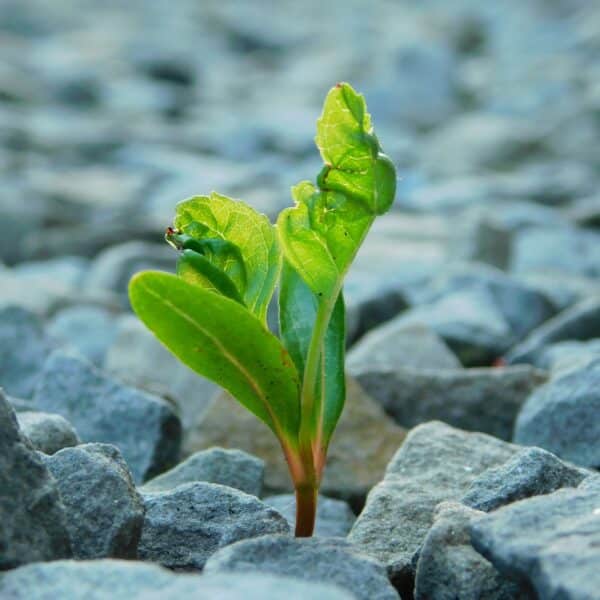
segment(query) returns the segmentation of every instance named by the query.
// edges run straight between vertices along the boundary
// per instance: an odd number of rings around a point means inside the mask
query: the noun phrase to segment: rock
[[[80,256],[68,255],[46,260],[22,262],[18,264],[13,268],[13,272],[22,280],[30,279],[34,281],[42,276],[57,281],[70,288],[77,286],[82,282],[85,273],[89,266],[89,260]]]
[[[47,326],[48,333],[63,344],[73,348],[88,360],[97,365],[102,365],[106,352],[112,343],[116,335],[116,326],[114,312],[102,307],[90,306],[71,306],[60,311],[52,317]]]
[[[401,594],[411,594],[417,558],[425,537],[433,522],[434,509],[441,501],[459,501],[476,477],[490,467],[502,464],[514,454],[517,447],[484,434],[464,432],[439,422],[432,422],[414,427],[388,465],[384,479],[371,490],[364,508],[347,538],[359,551],[368,554],[384,564],[392,581]]]
[[[592,474],[587,477],[582,481],[578,487],[578,489],[595,491],[600,493],[600,474]]]
[[[471,520],[481,513],[454,502],[443,502],[436,508],[433,525],[427,534],[417,563],[415,586],[415,600],[435,599],[440,600],[462,599],[511,600],[518,598],[524,599],[528,596],[514,583],[507,580],[484,558],[471,546],[469,526]]]
[[[352,375],[367,371],[392,370],[399,366],[420,369],[455,369],[461,367],[460,362],[439,336],[426,327],[418,325],[410,326],[401,326],[379,327],[369,332],[355,344],[347,354],[346,368]]]
[[[217,572],[250,573],[256,572],[287,576],[306,581],[319,582],[332,582],[348,590],[359,599],[370,600],[396,599],[398,596],[386,577],[385,569],[377,561],[356,553],[346,540],[310,538],[301,539],[284,536],[269,535],[255,539],[245,540],[231,545],[216,552],[206,563],[205,572],[209,574]]]
[[[535,363],[541,368],[555,372],[564,372],[588,363],[594,359],[600,357],[600,339],[594,339],[585,342],[575,341],[567,341],[549,345],[541,348],[539,353],[535,356]]]
[[[505,463],[499,466],[488,469],[473,481],[460,502],[479,511],[489,512],[507,504],[529,497],[550,493],[564,487],[577,487],[585,477],[585,472],[563,462],[551,453],[536,447],[527,447],[519,451]]]
[[[193,428],[201,419],[218,386],[198,375],[182,363],[162,345],[146,327],[135,316],[125,315],[119,319],[116,339],[107,352],[104,364],[105,369],[127,383],[173,399],[179,408],[184,430],[184,449],[187,445],[187,431]]]
[[[106,444],[86,444],[73,448],[66,448],[43,460],[56,480],[61,499],[66,508],[67,526],[75,559],[108,558],[136,558],[138,541],[140,537],[144,513],[143,502],[136,490],[129,470],[120,452],[116,447]]]
[[[0,491],[0,571],[31,562],[71,557],[71,548],[66,527],[65,509],[60,500],[56,483],[39,457],[20,432],[15,413],[0,388]]]
[[[289,526],[283,517],[255,497],[234,489],[211,483],[197,482],[179,485],[176,489],[163,492],[144,494],[145,516],[138,552],[140,558],[160,563],[165,566],[180,570],[203,569],[205,562],[217,549],[243,539],[274,533],[289,534]]]
[[[583,301],[560,313],[531,332],[523,341],[513,348],[506,356],[506,361],[510,363],[536,362],[536,358],[545,345],[566,340],[585,340],[600,337],[600,297],[594,297]]]
[[[481,517],[471,523],[471,539],[475,548],[493,563],[500,572],[531,587],[538,598],[592,599],[597,597],[600,584],[600,572],[597,567],[600,560],[600,521],[598,517],[599,495],[597,491],[564,489],[549,494],[517,502]]]
[[[366,392],[380,403],[388,414],[399,424],[408,428],[430,420],[440,420],[459,428],[487,433],[505,440],[511,440],[515,420],[521,408],[532,391],[547,380],[544,373],[528,366],[520,365],[516,367],[463,369],[456,370],[413,369],[400,367],[390,368],[371,368],[367,365],[352,372]]]
[[[106,598],[113,600],[212,600],[216,598],[231,600],[305,600],[310,597],[326,600],[352,600],[353,596],[332,585],[310,583],[288,578],[257,574],[215,574],[211,575],[177,574],[157,565],[129,560],[101,559],[90,561],[74,561],[62,560],[25,566],[9,572],[0,579],[0,596],[15,600],[100,600]]]
[[[241,450],[232,450],[215,447],[194,454],[170,470],[148,481],[141,489],[144,493],[157,492],[171,490],[184,483],[200,481],[215,483],[234,488],[255,496],[261,496],[265,466],[263,461]]]
[[[181,436],[181,427],[178,417],[164,400],[136,389],[128,387],[109,377],[85,361],[65,353],[57,351],[48,358],[36,389],[34,399],[38,410],[60,414],[71,422],[84,442],[102,442],[116,445],[122,453],[137,484],[171,467],[177,460]]]
[[[380,478],[390,457],[404,438],[404,431],[389,419],[375,401],[370,398],[353,379],[348,378],[346,403],[328,452],[328,460],[321,488],[321,494],[346,500],[355,508],[360,509],[367,492]],[[226,394],[220,393],[205,414],[204,418],[195,431],[190,434],[189,449],[197,450],[217,446],[240,448],[263,459],[266,465],[265,478],[265,493],[289,492],[292,486],[287,466],[278,441],[269,430],[242,406]]]
[[[25,309],[14,306],[0,309],[0,385],[8,394],[24,398],[31,397],[47,357],[53,349],[53,345],[44,332],[40,321],[35,315]]]
[[[582,227],[587,227],[600,228],[600,195],[596,195],[589,197],[579,199],[566,209],[566,216],[576,225]]]
[[[22,411],[17,414],[17,419],[22,432],[24,433],[35,449],[46,454],[50,455],[64,448],[79,445],[81,442],[76,432],[70,423],[60,415],[30,411]]]
[[[514,439],[518,444],[539,446],[564,459],[584,467],[600,468],[600,421],[597,416],[600,412],[600,357],[578,368],[574,368],[565,373],[559,373],[551,380],[532,394],[525,403],[516,421]]]
[[[356,518],[349,505],[343,501],[319,495],[317,508],[317,512],[314,535],[320,537],[345,537],[350,530]],[[265,503],[273,508],[286,518],[292,529],[295,525],[296,511],[296,502],[294,494],[281,494],[268,497],[264,499]]]

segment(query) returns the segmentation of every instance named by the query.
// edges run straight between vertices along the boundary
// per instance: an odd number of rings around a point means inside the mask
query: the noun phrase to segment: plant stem
[[[304,485],[295,488],[296,505],[296,514],[295,537],[308,537],[312,536],[314,529],[316,516],[318,489],[314,486]]]

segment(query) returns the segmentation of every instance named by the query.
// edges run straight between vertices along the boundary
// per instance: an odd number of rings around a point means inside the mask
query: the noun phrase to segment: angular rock
[[[548,494],[563,487],[577,487],[587,475],[583,470],[565,463],[552,454],[540,448],[528,447],[518,451],[511,459],[499,466],[493,467],[485,471],[473,481],[461,501],[465,505],[483,512],[490,512],[500,507],[522,499],[544,494]]]
[[[198,482],[179,485],[176,489],[163,492],[143,494],[145,509],[145,514],[138,554],[141,559],[153,561],[174,569],[185,570],[202,569],[206,561],[217,549],[243,539],[274,533],[289,533],[289,525],[281,515],[255,497],[231,488],[211,483]]]
[[[177,466],[145,483],[140,491],[147,493],[171,490],[184,483],[201,481],[219,484],[237,489],[251,495],[260,496],[262,491],[265,466],[263,461],[241,450],[219,448],[215,447],[195,453]]]
[[[122,453],[137,484],[173,465],[178,457],[181,434],[180,421],[169,404],[160,398],[133,388],[128,387],[109,377],[82,359],[57,351],[48,358],[36,389],[34,400],[38,410],[60,414],[73,424],[83,442],[102,442],[116,445]]]
[[[471,546],[469,525],[471,520],[481,513],[454,502],[443,502],[435,509],[434,522],[425,539],[417,564],[415,586],[415,600],[443,600],[466,599],[511,600],[518,598],[524,600],[528,597],[524,590],[519,589],[518,585],[506,579],[480,554]]]
[[[71,548],[66,527],[65,509],[60,499],[56,483],[40,458],[20,432],[14,411],[0,388],[0,570],[10,569],[29,562],[67,558],[71,556]]]
[[[600,358],[600,339],[595,339],[583,342],[577,341],[567,341],[549,345],[541,348],[539,353],[537,353],[535,359],[537,366],[543,369],[553,371],[553,375],[559,372],[564,372],[581,366],[590,362],[596,358]]]
[[[369,493],[365,507],[353,527],[348,537],[358,550],[371,556],[384,564],[393,583],[402,594],[411,593],[418,554],[433,521],[434,508],[442,501],[459,501],[474,479],[486,469],[503,463],[515,453],[517,447],[484,434],[464,432],[439,422],[430,422],[416,427],[410,432],[405,441],[388,465],[384,479]]]
[[[108,558],[136,558],[144,513],[143,501],[136,490],[129,470],[120,452],[116,447],[106,444],[86,444],[73,448],[66,448],[43,460],[56,480],[61,499],[66,509],[67,523],[74,558],[81,559]]]
[[[157,565],[129,560],[101,559],[90,561],[74,561],[62,560],[25,566],[9,572],[0,579],[0,596],[17,600],[99,600],[107,598],[114,600],[213,600],[217,599],[238,600],[305,600],[310,597],[326,600],[352,600],[354,596],[333,585],[311,583],[289,578],[272,576],[264,574],[248,574],[216,573],[211,575],[177,574]]]
[[[63,448],[75,446],[81,442],[76,432],[70,423],[60,415],[30,411],[22,411],[17,414],[17,419],[21,430],[32,444],[35,449],[46,454],[53,454]]]
[[[347,378],[347,392],[346,403],[328,452],[328,460],[320,493],[345,500],[359,510],[368,491],[380,478],[391,456],[404,439],[404,430],[393,423],[376,402],[369,397],[352,378]],[[266,465],[265,478],[265,493],[289,492],[292,488],[287,466],[277,440],[270,430],[227,394],[219,393],[195,431],[191,432],[188,444],[189,450],[196,450],[217,446],[240,448],[263,459]]]
[[[209,574],[217,572],[250,573],[256,572],[287,576],[311,582],[331,582],[343,587],[362,600],[388,600],[397,599],[398,595],[387,579],[385,570],[381,564],[371,558],[357,554],[346,540],[309,538],[305,539],[285,536],[269,535],[255,539],[240,541],[216,552],[206,563],[205,572]]]
[[[455,370],[419,370],[400,367],[383,369],[371,368],[368,364],[353,373],[363,388],[382,405],[385,410],[398,424],[409,428],[429,420],[441,420],[458,428],[487,433],[505,440],[511,440],[515,420],[522,406],[533,390],[547,380],[544,373],[528,366],[500,368],[479,368]]]
[[[356,519],[356,518],[349,505],[343,501],[319,495],[314,535],[320,537],[346,537]],[[294,494],[282,494],[267,497],[263,501],[284,516],[292,529],[295,525],[296,511],[296,502]]]
[[[526,401],[516,421],[514,439],[518,444],[539,446],[564,459],[584,467],[600,468],[600,418],[600,357],[586,364],[563,373],[558,373],[554,378],[534,392]]]
[[[600,520],[599,515],[600,495],[598,491],[564,489],[553,493],[520,501],[483,516],[471,523],[471,539],[475,548],[489,560],[499,571],[533,589],[537,598],[563,598],[571,600],[590,600],[597,597],[600,586]]]
[[[440,337],[428,328],[420,325],[404,326],[395,324],[389,327],[384,326],[375,328],[369,332],[355,344],[351,348],[347,355],[346,366],[349,373],[353,375],[360,372],[385,369],[394,369],[398,367],[409,367],[421,369],[454,369],[461,368],[460,362]]]
[[[0,385],[8,394],[23,398],[31,397],[47,357],[53,349],[53,345],[44,332],[40,321],[34,314],[22,308],[13,306],[5,308],[0,308]]]

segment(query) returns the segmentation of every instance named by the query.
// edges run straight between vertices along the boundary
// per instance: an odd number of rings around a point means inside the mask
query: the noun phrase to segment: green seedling
[[[313,535],[318,493],[329,445],[345,401],[344,355],[345,341],[345,312],[342,289],[345,275],[375,218],[388,210],[394,199],[397,178],[393,164],[381,151],[363,98],[346,83],[336,85],[327,96],[317,126],[316,142],[325,164],[314,184],[305,180],[291,189],[295,206],[282,210],[275,225],[243,202],[213,193],[184,200],[177,205],[173,226],[167,229],[166,239],[179,253],[176,274],[148,271],[135,274],[128,289],[133,309],[149,329],[180,360],[201,375],[217,383],[268,426],[278,438],[288,464],[296,495],[296,536]],[[279,289],[279,339],[266,325],[267,308],[277,285]]]

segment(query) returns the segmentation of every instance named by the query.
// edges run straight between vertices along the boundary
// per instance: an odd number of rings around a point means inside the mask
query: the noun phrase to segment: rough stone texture
[[[551,370],[555,374],[559,372],[564,372],[581,366],[590,362],[595,358],[600,358],[600,339],[595,339],[584,342],[576,341],[565,341],[543,347],[540,352],[536,355],[536,362],[540,368]]]
[[[251,495],[260,496],[262,491],[265,465],[263,461],[243,451],[232,449],[215,448],[197,452],[175,467],[147,482],[140,490],[146,493],[170,490],[184,483],[202,481],[219,484],[238,489]]]
[[[344,540],[322,539],[315,538],[303,539],[273,535],[242,541],[219,550],[207,561],[205,569],[208,574],[221,571],[239,573],[248,573],[257,572],[288,576],[308,581],[334,583],[348,590],[360,600],[390,600],[397,599],[398,595],[388,580],[383,566],[373,559],[356,553],[350,544]]]
[[[483,516],[471,523],[471,539],[475,548],[493,563],[499,571],[530,586],[540,598],[564,598],[570,600],[592,600],[597,597],[600,586],[600,520],[599,516],[600,494],[593,490],[564,490],[520,501]]]
[[[353,346],[347,355],[346,366],[349,373],[353,375],[366,371],[392,370],[400,366],[409,368],[432,369],[454,369],[461,368],[460,362],[439,336],[426,327],[417,325],[413,326],[399,326],[394,323],[391,327],[382,326],[370,331]]]
[[[520,343],[509,351],[506,357],[507,362],[512,363],[530,362],[535,363],[537,355],[549,344],[566,340],[578,340],[583,341],[600,337],[600,298],[594,297],[585,300],[563,311],[534,330]]]
[[[15,306],[0,309],[0,385],[8,394],[23,398],[31,397],[45,361],[52,348],[52,344],[45,334],[40,321],[34,314],[24,309]]]
[[[550,493],[564,487],[577,487],[586,476],[586,471],[565,463],[552,454],[542,449],[534,447],[527,447],[519,451],[510,459],[502,465],[488,469],[473,481],[460,502],[479,511],[489,512],[507,504],[529,497]]]
[[[522,365],[504,368],[481,368],[461,370],[419,370],[400,367],[383,369],[367,367],[357,369],[354,373],[359,382],[369,395],[381,403],[386,412],[400,425],[410,427],[431,420],[441,420],[459,428],[483,432],[507,440],[511,439],[517,414],[532,391],[547,380],[544,373],[531,367]]]
[[[142,499],[136,490],[129,470],[118,448],[107,444],[85,444],[74,448],[66,448],[45,459],[45,463],[56,480],[61,499],[66,509],[67,525],[74,557],[78,559],[87,559],[111,557],[120,558],[135,558],[143,520],[144,510]]]
[[[516,422],[514,439],[518,444],[540,446],[562,458],[584,467],[600,468],[600,418],[600,359],[594,359],[590,363],[564,373],[558,373],[556,377],[533,393],[528,399],[520,413]]]
[[[243,539],[271,533],[289,533],[288,523],[280,514],[256,498],[237,490],[216,484],[200,482],[184,484],[170,491],[144,494],[145,516],[138,551],[139,558],[160,563],[168,567],[183,570],[202,569],[206,561],[217,549]]]
[[[353,379],[348,378],[346,403],[328,452],[328,461],[321,490],[324,495],[345,499],[354,507],[360,508],[369,489],[380,479],[391,456],[404,439],[405,431],[387,417],[377,403],[368,396]],[[266,465],[265,478],[265,493],[290,492],[292,486],[286,462],[282,456],[281,447],[271,431],[227,394],[219,393],[190,440],[189,446],[195,450],[216,446],[240,448],[263,459]]]
[[[81,442],[76,432],[70,423],[60,415],[54,414],[31,411],[22,411],[17,414],[17,419],[22,432],[23,432],[32,444],[35,449],[46,454],[53,454],[63,448],[75,446]]]
[[[319,495],[314,535],[320,537],[346,537],[356,519],[356,518],[347,502]],[[296,502],[294,494],[281,494],[268,497],[262,500],[267,504],[276,510],[286,518],[292,529],[294,528],[296,515]]]
[[[65,510],[60,500],[56,483],[40,458],[25,438],[21,435],[13,409],[0,388],[0,570],[8,569],[30,562],[71,557],[71,550],[66,525]]]
[[[352,600],[354,596],[333,585],[311,583],[289,578],[260,574],[223,574],[217,573],[210,575],[176,574],[157,565],[139,562],[110,559],[102,559],[91,561],[58,561],[29,565],[13,570],[0,579],[0,597],[16,600],[116,600],[239,600],[305,600],[310,597],[325,600]]]
[[[381,561],[387,568],[389,577],[402,594],[412,591],[414,572],[419,551],[433,520],[434,509],[441,501],[459,501],[474,479],[486,469],[503,463],[515,453],[517,447],[484,434],[464,432],[439,422],[431,422],[416,427],[410,432],[405,441],[388,465],[384,479],[370,491],[364,510],[359,516],[348,537],[357,549]]]
[[[415,600],[455,600],[460,599],[511,600],[531,598],[513,582],[507,580],[482,556],[471,546],[469,525],[472,518],[481,513],[454,502],[443,502],[435,509],[434,522],[425,539],[417,564],[415,584]]]
[[[40,410],[60,414],[73,424],[84,442],[101,442],[113,444],[121,450],[137,484],[171,466],[178,457],[181,434],[181,426],[178,418],[167,402],[153,395],[125,386],[101,372],[85,361],[61,352],[54,352],[47,361],[35,393],[35,405]]]
[[[587,477],[582,481],[578,487],[578,489],[595,491],[600,493],[600,474],[592,474]]]

